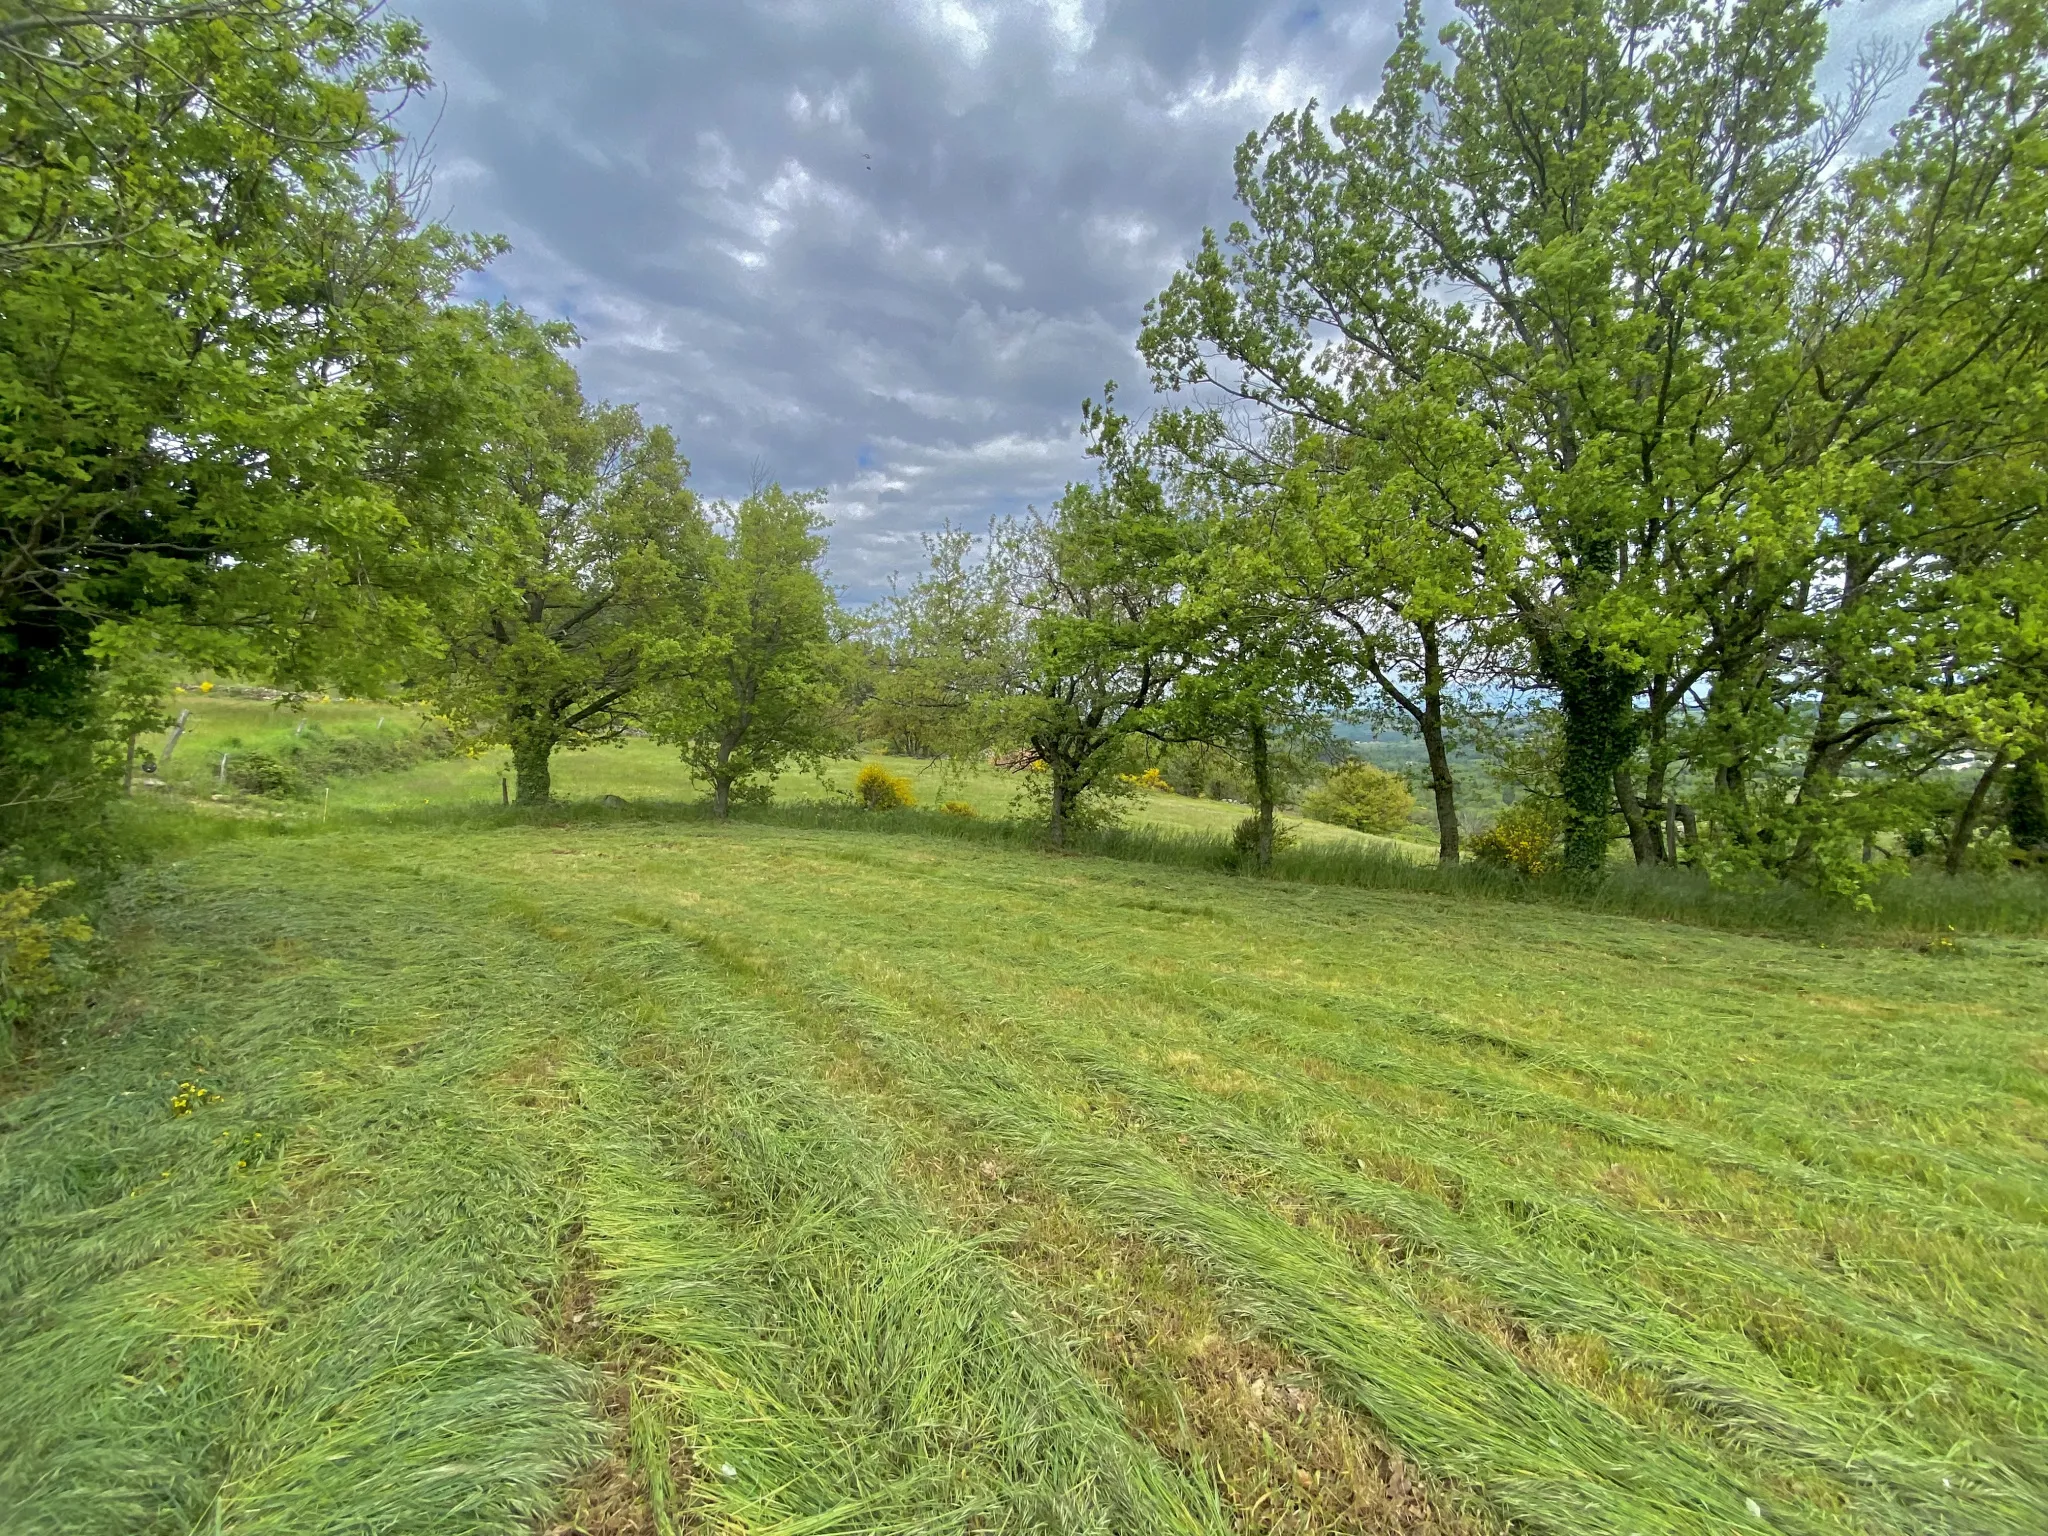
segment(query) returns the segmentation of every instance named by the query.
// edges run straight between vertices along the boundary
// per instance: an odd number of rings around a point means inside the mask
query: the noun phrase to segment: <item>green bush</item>
[[[296,766],[261,750],[230,754],[226,769],[227,783],[246,794],[281,798],[303,793],[304,782]]]
[[[1231,836],[1232,858],[1239,863],[1250,860],[1255,853],[1259,832],[1259,819],[1256,814],[1240,820],[1234,827]],[[1298,840],[1295,830],[1275,820],[1271,850],[1276,854],[1293,847]]]
[[[1333,768],[1322,784],[1308,794],[1302,802],[1303,813],[1313,819],[1367,833],[1386,834],[1406,825],[1414,808],[1414,798],[1404,780],[1369,763],[1354,761]]]
[[[2006,822],[2014,855],[2018,858],[2036,860],[2048,859],[2048,760],[2036,752],[2023,757],[2008,773],[2005,791]]]
[[[401,771],[424,761],[449,757],[457,750],[454,738],[443,724],[429,720],[411,730],[394,729],[374,732],[351,732],[330,737],[316,724],[286,746],[285,757],[303,780],[312,785],[331,778]]]
[[[55,997],[65,989],[82,947],[93,938],[93,931],[83,918],[76,916],[51,917],[41,914],[46,902],[72,888],[69,880],[40,885],[25,879],[12,889],[0,891],[0,1026],[19,1025],[36,1005]]]

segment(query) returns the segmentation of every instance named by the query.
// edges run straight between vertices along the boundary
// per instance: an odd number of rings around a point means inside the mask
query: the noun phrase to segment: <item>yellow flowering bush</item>
[[[893,810],[914,805],[913,790],[908,779],[890,773],[879,765],[869,763],[861,769],[854,783],[855,796],[864,809],[875,811]]]
[[[1506,809],[1494,825],[1470,841],[1469,851],[1481,861],[1516,870],[1528,878],[1553,872],[1560,865],[1563,824],[1562,807],[1548,801],[1524,798]]]
[[[1162,793],[1173,793],[1173,787],[1165,778],[1159,767],[1152,766],[1145,769],[1140,773],[1120,775],[1122,781],[1135,789],[1152,791]]]
[[[950,800],[943,803],[940,808],[944,814],[965,818],[975,818],[978,814],[972,805],[966,802],[958,800]]]
[[[10,891],[0,891],[0,1021],[11,1025],[26,1016],[32,1005],[61,993],[66,983],[63,962],[76,956],[77,950],[93,938],[92,928],[79,916],[51,918],[40,915],[44,905],[73,884],[64,880],[41,886],[27,879]]]

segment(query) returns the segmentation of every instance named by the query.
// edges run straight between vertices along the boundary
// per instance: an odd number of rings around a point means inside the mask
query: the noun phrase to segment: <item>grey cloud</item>
[[[675,428],[706,494],[741,495],[759,472],[831,493],[834,573],[859,598],[917,559],[916,533],[948,518],[970,524],[1047,499],[1088,470],[1076,430],[1079,402],[1115,377],[1140,399],[1144,374],[1131,346],[1143,306],[1209,225],[1230,218],[1231,153],[1242,136],[1313,95],[1328,104],[1368,95],[1390,42],[1398,5],[1179,0],[787,0],[758,4],[661,3],[657,0],[410,0],[433,40],[442,99],[420,104],[419,126],[435,121],[436,209],[461,226],[505,232],[515,246],[477,288],[574,321],[587,339],[579,361],[592,395],[631,401]],[[1916,5],[1871,5],[1894,19]]]

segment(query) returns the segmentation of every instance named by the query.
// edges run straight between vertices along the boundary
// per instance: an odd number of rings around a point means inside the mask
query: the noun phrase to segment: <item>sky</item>
[[[1151,395],[1134,343],[1144,308],[1212,227],[1230,222],[1233,149],[1280,110],[1369,100],[1390,45],[1400,3],[1222,0],[403,0],[429,33],[438,90],[409,109],[408,127],[427,142],[434,175],[427,211],[458,227],[506,235],[512,247],[471,289],[575,324],[585,340],[576,359],[590,397],[632,403],[675,430],[701,495],[735,499],[764,479],[829,493],[831,572],[850,602],[867,600],[922,564],[919,534],[949,520],[972,528],[1050,499],[1089,470],[1079,433],[1080,405],[1112,379],[1141,410]],[[1933,14],[1932,0],[1848,0],[1837,54],[1863,36],[1914,36]]]

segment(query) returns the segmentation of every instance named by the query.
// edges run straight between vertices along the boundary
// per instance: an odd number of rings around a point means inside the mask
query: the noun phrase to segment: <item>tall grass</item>
[[[1455,1505],[1532,1532],[2034,1533],[2048,1525],[2048,1056],[2038,945],[1823,948],[1675,923],[1651,928],[1541,899],[1416,900],[1349,882],[1238,878],[1172,838],[1104,838],[1089,857],[1045,858],[1024,829],[793,806],[717,827],[689,807],[420,812],[196,846],[126,887],[108,920],[125,956],[63,1038],[39,1037],[0,1099],[1,1506],[8,1531],[530,1531],[556,1510],[577,1467],[616,1461],[642,1529],[804,1532],[1337,1530],[1306,1511],[1226,1503],[1178,1377],[1096,1380],[1084,1369],[1154,1301],[1117,1293],[1129,1276],[1172,1265],[1230,1331]],[[939,1158],[999,1182],[1018,1213],[1059,1212],[1065,1263],[1029,1271],[1008,1263],[1004,1220],[977,1234],[907,1170]]]
[[[633,1362],[634,1454],[662,1529],[703,1517],[758,1531],[876,1533],[938,1530],[1200,1533],[1224,1528],[1212,1493],[1163,1464],[1075,1364],[1028,1294],[891,1182],[888,1139],[848,1119],[740,1002],[580,963],[574,934],[510,886],[480,905],[434,903],[414,866],[388,867],[373,844],[332,852],[290,842],[215,848],[206,875],[163,878],[146,906],[161,927],[126,984],[150,1000],[141,1018],[81,1053],[0,1123],[0,1195],[16,1218],[0,1251],[10,1383],[0,1398],[0,1490],[10,1531],[525,1531],[554,1508],[571,1474],[603,1445],[594,1380],[548,1347],[546,1298],[571,1292],[586,1254],[618,1359]],[[311,856],[325,875],[278,888],[264,871]],[[172,1084],[205,1084],[199,1109],[176,1111]]]
[[[985,1134],[1118,1226],[1146,1231],[1201,1258],[1251,1321],[1324,1366],[1325,1379],[1432,1465],[1490,1490],[1499,1508],[1549,1530],[1764,1529],[1907,1531],[1964,1506],[1984,1530],[2029,1531],[2048,1515],[2048,1468],[2022,1435],[1993,1452],[1971,1451],[1969,1423],[1934,1414],[1923,1431],[1873,1418],[1866,1398],[1874,1369],[1898,1373],[1886,1393],[1902,1406],[1937,1392],[1967,1404],[1980,1423],[2048,1428],[2040,1365],[2020,1340],[1975,1341],[1907,1311],[1905,1320],[1770,1262],[1529,1185],[1501,1187],[1500,1170],[1470,1162],[1462,1214],[1435,1198],[1287,1146],[1215,1102],[1128,1067],[1128,1049],[1088,1052],[1095,1103],[1103,1086],[1160,1122],[1166,1156],[1142,1149],[1125,1114],[1110,1132],[1086,1114],[1077,1118],[987,1047],[940,1054],[930,1039],[931,1009],[910,1014],[871,994],[849,1015],[841,992],[836,1003],[903,1089]],[[1708,1431],[1711,1441],[1651,1451],[1604,1406],[1558,1383],[1541,1384],[1488,1338],[1441,1316],[1442,1295],[1411,1288],[1415,1267],[1428,1256],[1521,1318],[1565,1335],[1595,1337]],[[1359,1265],[1338,1244],[1266,1209],[1278,1186],[1368,1217],[1403,1244],[1408,1266]],[[1797,1380],[1745,1334],[1753,1316],[1725,1304],[1773,1294],[1791,1310],[1817,1310]],[[1228,1151],[1241,1165],[1225,1184],[1260,1192],[1254,1203],[1208,1193],[1172,1165],[1193,1141]],[[1852,1515],[1841,1522],[1813,1500],[1815,1477],[1833,1480]],[[1645,1264],[1681,1282],[1673,1295],[1643,1287],[1635,1276]],[[1841,1355],[1839,1376],[1812,1372],[1814,1350]],[[1551,1242],[1529,1224],[1537,1211],[1561,1221]],[[1546,1468],[1540,1446],[1569,1447],[1563,1461]],[[1753,1525],[1751,1498],[1773,1510],[1769,1525]]]
[[[389,1529],[500,1533],[528,1526],[555,1503],[555,1488],[599,1443],[581,1374],[540,1348],[527,1300],[556,1267],[561,1192],[473,1089],[506,1037],[432,1030],[476,979],[471,963],[454,954],[404,976],[401,1002],[389,983],[420,950],[336,911],[319,933],[289,930],[246,886],[159,883],[147,911],[165,937],[123,981],[139,1012],[61,1051],[64,1068],[40,1092],[8,1101],[0,1141],[0,1202],[10,1214],[0,1258],[0,1348],[10,1365],[0,1400],[0,1503],[9,1532],[174,1531],[302,1532]],[[325,946],[340,962],[330,971],[263,943]],[[182,1079],[210,1088],[200,1108],[178,1115],[170,1102]]]
[[[683,1019],[575,1078],[585,1104],[616,1128],[687,1110],[690,1135],[670,1148],[595,1140],[586,1230],[612,1325],[654,1351],[640,1389],[701,1471],[695,1502],[746,1529],[902,1533],[964,1527],[995,1532],[1212,1532],[1226,1527],[1211,1493],[1182,1481],[1125,1431],[1113,1406],[1073,1366],[1035,1304],[973,1245],[937,1223],[890,1180],[889,1137],[820,1101],[817,1079],[780,1063],[789,1045],[728,1000],[699,992]]]

